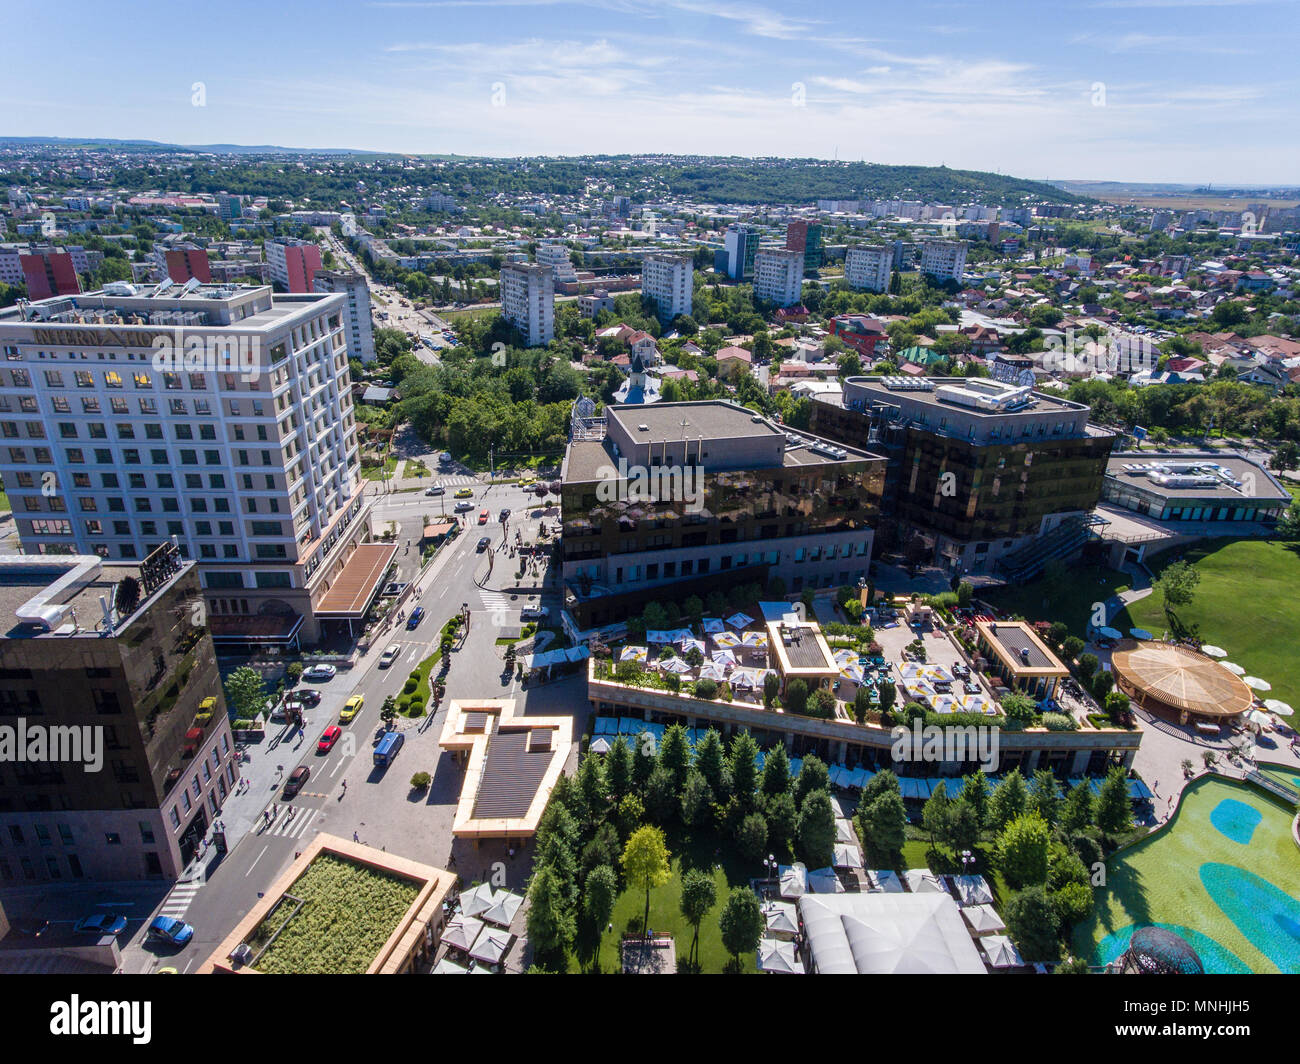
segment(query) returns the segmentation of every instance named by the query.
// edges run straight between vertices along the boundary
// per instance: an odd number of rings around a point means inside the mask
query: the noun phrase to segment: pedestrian
[[[353,837],[353,841],[359,843],[359,837],[358,832],[354,830]]]
[[[1153,793],[1158,794],[1158,789],[1159,783],[1158,779],[1153,781]]]

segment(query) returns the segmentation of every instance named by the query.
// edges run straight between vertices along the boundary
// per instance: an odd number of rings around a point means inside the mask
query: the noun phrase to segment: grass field
[[[1192,603],[1175,611],[1178,623],[1207,643],[1219,645],[1228,651],[1228,659],[1274,685],[1268,696],[1300,706],[1300,673],[1295,669],[1297,635],[1300,629],[1300,543],[1296,542],[1214,539],[1187,551],[1186,557],[1202,575]],[[1159,590],[1132,605],[1117,627],[1139,626],[1159,635],[1170,629]]]
[[[978,593],[978,597],[1001,609],[1020,615],[1031,621],[1061,621],[1067,624],[1074,635],[1086,639],[1086,630],[1095,605],[1129,588],[1131,579],[1122,572],[1098,567],[1070,568],[1067,578],[1055,587],[1041,578],[1025,584],[993,589]]]

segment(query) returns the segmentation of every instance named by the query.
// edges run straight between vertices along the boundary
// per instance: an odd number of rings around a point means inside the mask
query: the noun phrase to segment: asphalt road
[[[451,850],[450,819],[459,790],[457,778],[443,771],[429,810],[410,811],[409,774],[437,759],[436,743],[447,703],[431,722],[398,719],[398,727],[408,734],[404,749],[390,770],[375,769],[371,760],[371,743],[380,725],[379,712],[386,696],[399,693],[408,673],[433,651],[442,624],[468,601],[472,626],[464,646],[454,651],[447,698],[466,696],[519,697],[518,685],[503,669],[496,636],[520,626],[519,609],[529,602],[548,601],[542,596],[514,590],[516,565],[501,545],[522,524],[526,539],[536,532],[536,498],[511,485],[475,489],[473,520],[484,506],[491,514],[487,525],[470,524],[417,582],[427,615],[413,632],[401,624],[379,634],[365,658],[352,670],[316,686],[327,693],[321,709],[308,712],[308,731],[301,746],[283,743],[273,751],[259,751],[258,771],[249,772],[252,785],[280,810],[268,827],[254,827],[195,883],[179,883],[157,905],[158,884],[143,884],[135,898],[129,888],[115,893],[124,912],[141,916],[147,903],[157,904],[123,940],[123,965],[126,972],[140,973],[171,965],[184,974],[201,964],[310,839],[320,830],[374,844],[382,839],[407,854],[415,840],[409,829],[389,825],[403,815],[420,817],[421,851],[419,860],[445,860]],[[143,928],[158,911],[185,920],[196,929],[193,941],[181,950],[142,943]],[[376,519],[418,520],[438,499],[401,492],[376,499]],[[329,753],[317,754],[317,737],[337,720],[337,708],[353,693],[364,695],[364,707]],[[301,763],[312,771],[301,793],[288,804],[282,797],[282,782]],[[476,550],[480,536],[489,535],[496,557],[486,589],[478,585],[488,571],[487,555]],[[390,642],[402,647],[401,657],[389,669],[379,669],[379,657]],[[513,510],[505,529],[497,518],[502,506]],[[270,775],[271,764],[283,765],[283,774]]]

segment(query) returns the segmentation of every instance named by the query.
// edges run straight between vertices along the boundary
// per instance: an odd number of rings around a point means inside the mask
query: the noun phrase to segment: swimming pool
[[[1300,973],[1300,851],[1291,839],[1290,827],[1294,812],[1250,786],[1206,776],[1185,790],[1174,820],[1162,830],[1107,862],[1107,886],[1097,889],[1094,916],[1074,929],[1074,949],[1093,964],[1105,964],[1119,957],[1136,927],[1154,923],[1179,933],[1196,948],[1208,973]]]

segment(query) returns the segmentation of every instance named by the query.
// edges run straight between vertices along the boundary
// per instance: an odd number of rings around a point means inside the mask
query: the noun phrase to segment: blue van
[[[375,766],[386,768],[393,761],[404,742],[404,734],[396,731],[390,731],[383,737],[373,751],[373,762]]]

